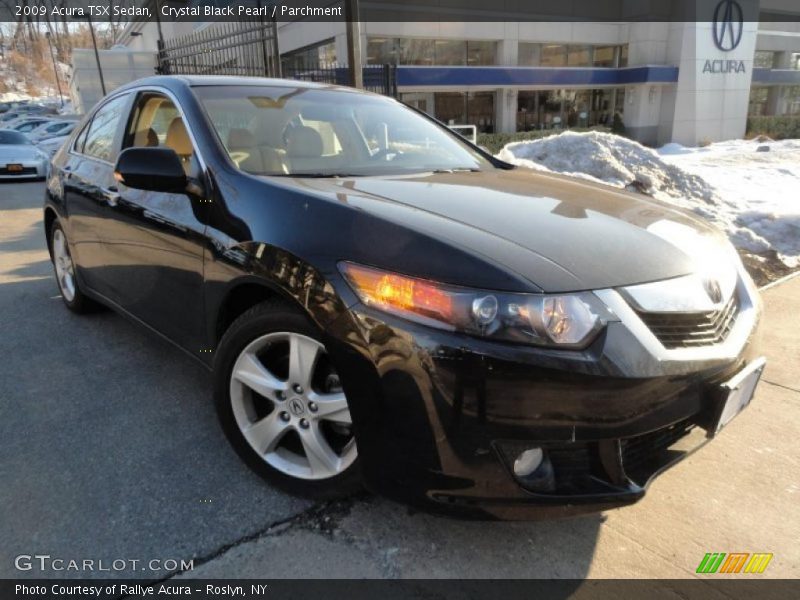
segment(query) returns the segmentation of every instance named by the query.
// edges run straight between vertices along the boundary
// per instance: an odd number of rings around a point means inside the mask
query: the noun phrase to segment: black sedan
[[[565,177],[516,169],[490,156],[429,117],[388,98],[345,88],[278,80],[213,77],[155,77],[118,89],[98,104],[54,157],[44,210],[46,235],[64,304],[77,313],[108,305],[156,332],[213,370],[215,400],[223,429],[241,457],[261,475],[295,493],[331,498],[361,486],[416,505],[477,517],[530,518],[599,510],[636,502],[653,476],[715,435],[750,402],[764,364],[753,344],[761,310],[757,292],[728,241],[695,217],[644,197]]]

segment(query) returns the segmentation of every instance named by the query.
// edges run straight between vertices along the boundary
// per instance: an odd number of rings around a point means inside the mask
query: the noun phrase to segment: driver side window
[[[125,141],[124,147],[163,147],[173,149],[179,157],[187,175],[191,173],[196,154],[184,122],[175,104],[168,98],[159,94],[148,93],[141,96],[137,102]]]

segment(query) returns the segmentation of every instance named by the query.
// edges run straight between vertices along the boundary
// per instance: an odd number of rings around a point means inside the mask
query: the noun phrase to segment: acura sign
[[[713,25],[713,34],[714,42],[718,49],[726,52],[735,49],[739,44],[742,37],[744,25],[744,21],[742,8],[736,0],[722,0],[717,6],[714,12]]]
[[[729,52],[737,48],[741,41],[744,28],[744,22],[743,11],[740,4],[735,0],[721,0],[717,5],[713,13],[712,32],[714,44],[720,51]],[[743,60],[706,59],[703,68],[702,72],[715,74],[724,73],[746,73],[745,64]]]

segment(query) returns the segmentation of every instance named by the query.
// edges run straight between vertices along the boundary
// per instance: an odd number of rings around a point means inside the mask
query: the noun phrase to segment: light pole
[[[106,93],[107,94],[98,49],[95,35],[91,19],[91,15],[87,17],[94,49],[102,93],[105,98]]]
[[[60,82],[56,60],[51,40],[51,35],[50,31],[46,31],[45,35],[47,39],[54,68],[54,73],[59,95],[61,108],[63,109],[64,105],[63,93],[60,84]]]

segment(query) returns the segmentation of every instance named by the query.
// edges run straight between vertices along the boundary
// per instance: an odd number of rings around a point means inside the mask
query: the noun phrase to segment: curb
[[[759,288],[759,292],[763,292],[768,290],[779,285],[787,282],[796,277],[800,276],[800,270],[794,272],[784,276],[777,280],[769,283]]]

